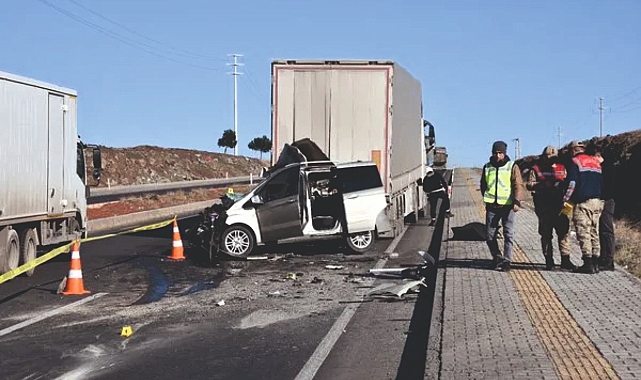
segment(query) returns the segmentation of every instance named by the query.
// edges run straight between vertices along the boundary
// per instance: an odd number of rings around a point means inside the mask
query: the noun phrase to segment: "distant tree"
[[[234,131],[230,129],[223,131],[222,137],[218,139],[218,146],[224,148],[224,152],[226,155],[227,148],[233,149],[237,144],[237,142],[236,135]]]
[[[260,153],[260,158],[262,161],[262,154],[270,151],[272,147],[272,141],[265,135],[261,136],[263,137],[257,137],[252,140],[248,145],[248,148],[255,151],[259,151]]]

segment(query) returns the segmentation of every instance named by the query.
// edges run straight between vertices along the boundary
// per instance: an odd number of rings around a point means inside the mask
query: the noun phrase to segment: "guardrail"
[[[186,181],[125,186],[115,186],[106,188],[100,187],[91,187],[88,199],[88,204],[93,204],[121,199],[126,196],[130,196],[144,194],[164,193],[179,190],[189,190],[201,188],[213,188],[224,187],[233,185],[248,184],[253,185],[261,182],[263,178],[255,178],[253,175],[240,177],[222,178],[203,180]]]

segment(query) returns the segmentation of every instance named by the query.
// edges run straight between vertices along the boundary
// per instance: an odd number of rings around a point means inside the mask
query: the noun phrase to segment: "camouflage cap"
[[[542,155],[549,157],[553,157],[558,155],[558,153],[557,149],[553,146],[550,145],[545,147],[542,153]]]
[[[574,148],[578,147],[580,148],[584,148],[587,146],[581,141],[575,140],[570,143],[570,148]]]

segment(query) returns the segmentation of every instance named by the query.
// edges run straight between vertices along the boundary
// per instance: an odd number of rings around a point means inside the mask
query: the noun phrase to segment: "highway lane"
[[[379,240],[374,250],[364,255],[345,255],[337,244],[291,245],[270,249],[268,260],[242,262],[225,260],[208,266],[189,261],[175,263],[163,259],[171,252],[170,228],[82,244],[81,251],[85,287],[95,293],[104,292],[108,294],[73,309],[0,337],[0,352],[7,353],[0,368],[0,377],[8,379],[41,378],[143,378],[173,379],[179,376],[196,379],[239,378],[294,379],[349,302],[358,301],[356,294],[367,280],[366,272],[382,257],[391,240]],[[374,367],[365,365],[364,357],[383,356],[377,371],[396,372],[417,296],[410,296],[407,301],[391,303],[372,302],[363,304],[319,373],[317,378],[339,378],[338,374],[370,373]],[[63,297],[55,293],[61,278],[68,273],[69,254],[38,267],[32,278],[20,277],[0,287],[0,330],[57,307],[82,299],[78,296]],[[414,258],[415,250],[428,245],[431,229],[422,222],[411,227],[398,247],[402,257],[390,261],[387,265],[406,264]],[[128,339],[119,335],[123,326],[131,326],[134,332]],[[381,330],[391,334],[380,343]],[[343,267],[337,270],[325,269],[329,264]]]

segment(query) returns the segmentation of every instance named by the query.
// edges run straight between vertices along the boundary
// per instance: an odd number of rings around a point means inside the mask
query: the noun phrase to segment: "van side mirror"
[[[260,205],[264,203],[262,197],[259,195],[254,195],[253,197],[252,195],[251,202],[255,205]]]
[[[93,168],[94,166],[93,174],[93,178],[97,181],[101,180],[100,179],[102,166],[101,159],[101,152],[99,147],[94,147],[92,151],[93,161]]]

